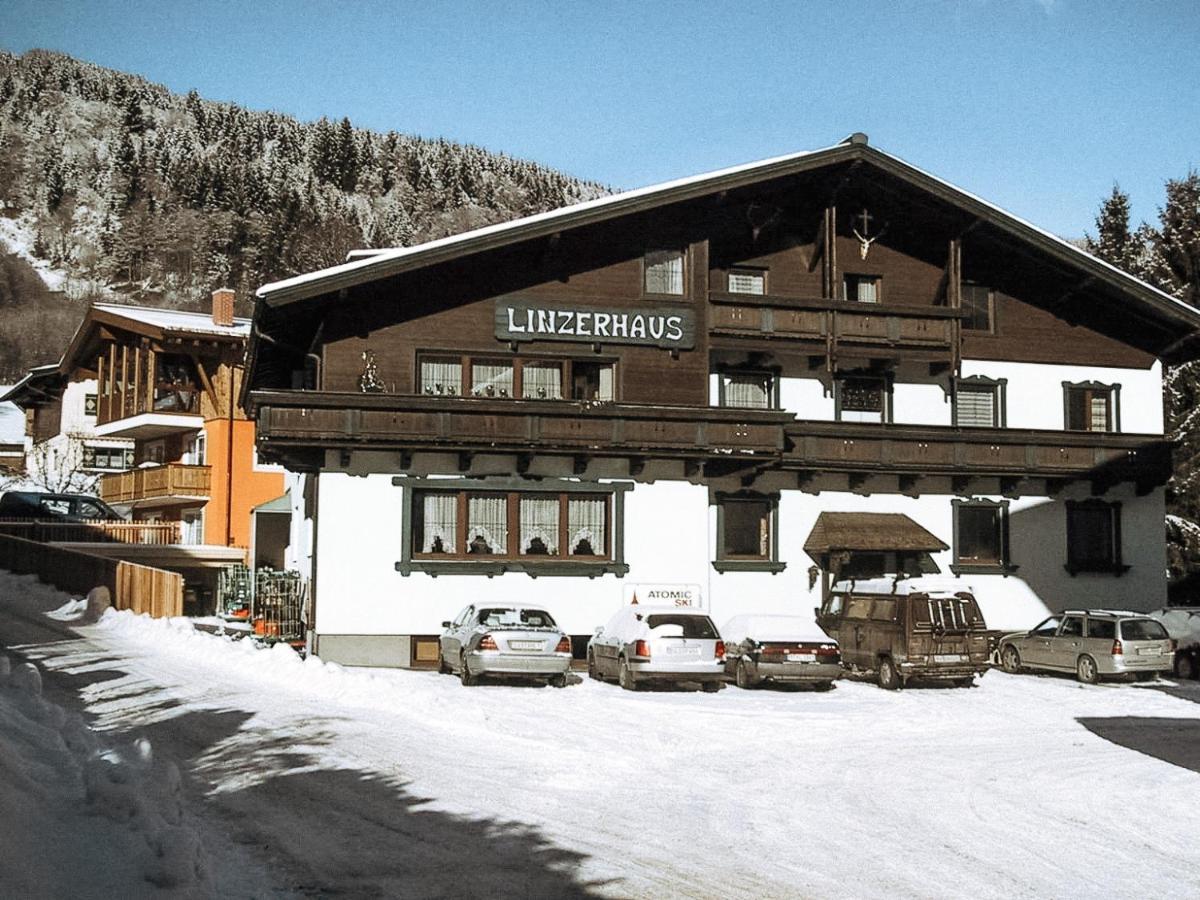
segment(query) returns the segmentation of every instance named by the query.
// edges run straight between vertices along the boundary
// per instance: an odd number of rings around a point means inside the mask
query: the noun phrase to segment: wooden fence
[[[53,520],[0,519],[0,533],[42,542],[115,543],[124,543],[158,545],[173,545],[181,543],[181,522],[146,522],[94,520],[81,522],[68,522]]]
[[[183,577],[178,573],[86,553],[7,534],[0,534],[0,568],[21,574],[37,574],[40,580],[65,591],[83,595],[95,587],[102,586],[108,588],[114,607],[158,617],[182,615]]]

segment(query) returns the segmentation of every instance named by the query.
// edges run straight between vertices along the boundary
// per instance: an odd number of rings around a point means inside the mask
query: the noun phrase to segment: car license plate
[[[515,650],[541,650],[544,644],[543,641],[515,640],[509,642],[509,648]]]
[[[787,661],[794,662],[806,662],[808,663],[815,662],[815,654],[795,653],[790,653],[786,655]]]
[[[948,663],[965,661],[966,657],[961,654],[936,654],[933,658],[936,663]]]
[[[1145,656],[1161,656],[1162,652],[1161,648],[1157,647],[1138,648],[1138,654]]]
[[[667,650],[668,655],[681,656],[690,656],[699,657],[700,653],[700,647],[668,647]]]

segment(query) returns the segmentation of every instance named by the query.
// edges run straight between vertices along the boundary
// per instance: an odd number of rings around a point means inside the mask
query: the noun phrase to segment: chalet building
[[[233,291],[215,291],[212,314],[106,304],[93,304],[71,341],[55,376],[69,382],[68,391],[79,384],[92,385],[96,436],[128,444],[128,465],[99,477],[98,493],[109,505],[129,511],[134,522],[178,523],[178,546],[113,548],[109,551],[135,561],[182,571],[189,580],[190,596],[202,608],[214,585],[216,569],[231,562],[245,562],[253,542],[254,508],[284,494],[284,475],[281,467],[258,462],[254,444],[254,424],[237,404],[250,321],[233,317]]]
[[[720,623],[741,612],[811,613],[832,579],[938,572],[977,593],[992,628],[1030,626],[1044,610],[1078,606],[1154,607],[1166,600],[1163,485],[1170,472],[1162,409],[1162,365],[1196,355],[1200,313],[1071,245],[879,149],[859,133],[838,145],[666,183],[407,248],[357,253],[345,264],[265,286],[259,291],[243,398],[258,423],[259,454],[296,472],[291,559],[310,566],[314,588],[313,644],[322,657],[351,664],[415,665],[432,662],[441,625],[470,602],[536,602],[548,606],[578,643],[632,597],[700,605]]]
[[[98,436],[97,431],[96,380],[82,376],[74,381],[64,372],[61,362],[33,369],[1,396],[0,400],[11,402],[24,412],[25,432],[22,467],[27,487],[59,492],[93,493],[102,474],[126,470],[134,464],[133,443],[127,439]]]

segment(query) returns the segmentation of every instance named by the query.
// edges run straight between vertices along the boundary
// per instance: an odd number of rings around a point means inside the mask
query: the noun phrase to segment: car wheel
[[[633,691],[637,690],[637,686],[633,674],[629,668],[627,660],[623,657],[619,660],[618,675],[618,682],[621,688],[626,690]]]
[[[1086,654],[1078,658],[1076,670],[1077,678],[1081,683],[1090,684],[1094,684],[1098,683],[1099,679],[1098,667],[1094,659]]]
[[[746,663],[744,659],[739,659],[736,666],[735,675],[736,684],[741,689],[750,689],[755,686],[755,682],[751,678]]]
[[[970,688],[974,686],[974,676],[969,676],[956,679],[954,681],[955,686],[961,688]]]
[[[1195,657],[1187,653],[1177,655],[1175,663],[1175,675],[1182,680],[1189,680],[1197,678],[1197,662]]]
[[[701,685],[702,691],[708,693],[715,693],[720,691],[723,683],[715,681],[709,681],[707,682],[702,682]]]
[[[898,690],[901,686],[901,677],[894,663],[890,657],[882,657],[879,662],[878,673],[877,677],[879,686],[886,690]]]
[[[817,692],[830,692],[833,688],[833,681],[825,681],[823,682],[819,682],[813,685],[813,690]]]
[[[439,674],[452,674],[452,668],[447,663],[439,648],[438,659],[438,666],[437,670]]]
[[[1013,645],[1006,645],[1001,652],[1001,664],[1004,671],[1015,675],[1021,671],[1021,660],[1019,652]]]
[[[563,688],[567,687],[567,674],[559,674],[561,675],[556,675],[549,678],[548,682],[551,687],[558,688]]]
[[[478,685],[478,677],[472,673],[470,671],[466,655],[461,656],[461,666],[459,674],[462,685],[468,687]]]
[[[599,672],[595,658],[594,653],[589,652],[587,660],[588,677],[593,680],[602,680]]]

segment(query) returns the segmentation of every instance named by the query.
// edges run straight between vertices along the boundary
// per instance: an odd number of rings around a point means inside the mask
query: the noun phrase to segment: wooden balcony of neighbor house
[[[709,295],[709,331],[714,335],[779,339],[807,342],[813,345],[814,353],[836,359],[838,355],[899,356],[935,363],[951,364],[956,351],[958,327],[962,312],[948,307],[866,303],[825,298],[807,298],[772,295],[757,296],[714,292]]]
[[[845,472],[861,479],[877,474],[894,474],[911,479],[937,474],[965,480],[974,477],[995,477],[1013,490],[1022,481],[1039,478],[1053,485],[1074,480],[1090,480],[1098,487],[1106,488],[1122,482],[1134,482],[1142,492],[1165,483],[1171,472],[1171,442],[1155,435],[901,425],[814,421],[797,421],[787,426],[788,448],[784,456],[784,467],[810,472]]]
[[[172,463],[105,475],[100,478],[100,496],[106,503],[133,505],[149,500],[172,499],[186,500],[207,499],[211,492],[211,467]]]
[[[384,394],[292,392],[256,392],[259,449],[273,456],[304,451],[368,449],[410,452],[440,451],[540,454],[583,457],[672,458],[780,457],[784,443],[784,427],[793,417],[784,411],[648,405],[618,402],[519,400]]]

